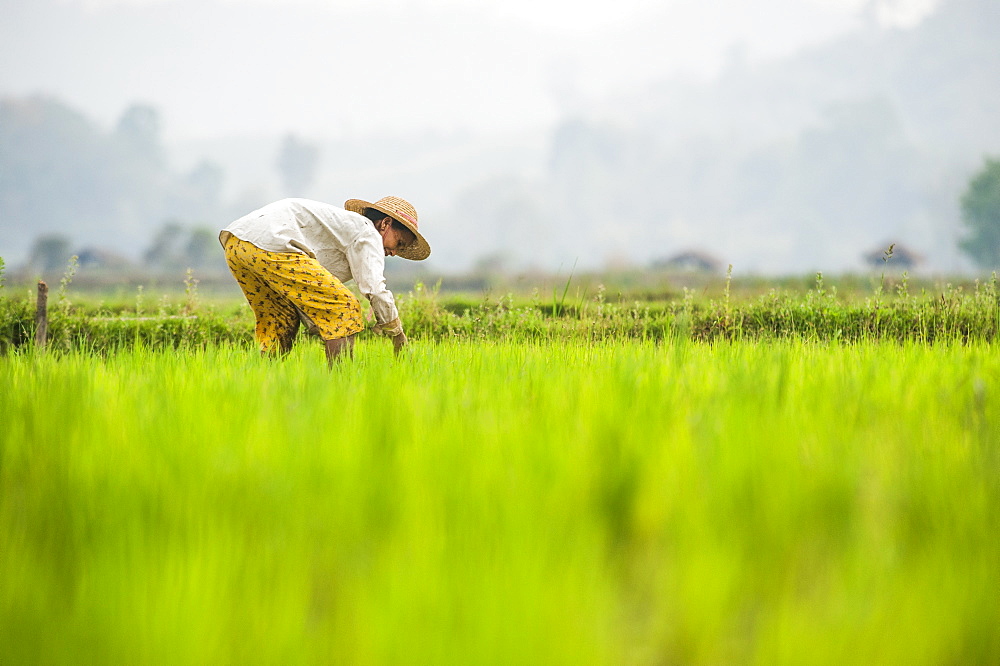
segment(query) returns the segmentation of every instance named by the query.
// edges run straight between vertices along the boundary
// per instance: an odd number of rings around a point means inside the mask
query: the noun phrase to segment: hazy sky
[[[108,126],[132,102],[146,102],[162,110],[167,140],[284,132],[326,137],[421,130],[483,133],[543,126],[571,110],[576,101],[634,91],[668,77],[708,79],[736,57],[751,64],[833,38],[863,24],[865,0],[364,0],[122,0],[0,0],[10,20],[0,23],[0,95],[51,93]],[[878,20],[884,24],[907,24],[924,15],[936,0],[879,0]]]
[[[514,19],[546,29],[571,34],[606,28],[609,24],[624,23],[671,5],[678,6],[686,3],[679,0],[414,0],[365,0],[364,5],[373,10],[406,10],[415,8],[437,10],[445,9],[472,10]],[[878,10],[881,19],[889,23],[906,24],[917,20],[933,6],[935,0],[882,0]],[[225,0],[227,4],[310,5],[327,9],[356,9],[361,4],[356,0]],[[800,0],[802,4],[818,6],[845,13],[856,13],[871,0]],[[172,0],[63,0],[64,4],[78,4],[91,9],[98,9],[118,5],[144,5],[168,3]]]

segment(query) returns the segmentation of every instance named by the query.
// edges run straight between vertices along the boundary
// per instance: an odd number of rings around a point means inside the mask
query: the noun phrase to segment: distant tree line
[[[140,104],[127,108],[111,131],[106,131],[75,110],[52,98],[37,96],[21,99],[0,99],[0,225],[7,242],[29,230],[39,237],[37,250],[52,249],[47,254],[54,255],[59,235],[71,236],[87,244],[107,245],[113,243],[134,246],[150,235],[150,228],[169,218],[189,220],[210,220],[218,213],[224,177],[221,168],[207,161],[180,175],[171,171],[160,139],[161,119],[155,108]]]
[[[161,136],[162,122],[159,112],[151,106],[137,103],[126,109],[111,130],[104,129],[74,109],[52,97],[0,98],[0,255],[27,254],[27,270],[44,272],[61,269],[74,253],[83,265],[119,268],[131,262],[120,253],[126,250],[139,258],[143,269],[220,268],[214,229],[237,213],[222,199],[226,176],[220,165],[204,159],[185,172],[171,170]],[[287,194],[299,196],[314,181],[319,161],[318,146],[289,134],[280,146],[274,165]]]
[[[987,158],[983,167],[972,179],[961,200],[963,219],[968,234],[961,242],[961,247],[980,267],[1000,269],[1000,158]]]
[[[74,255],[80,267],[110,270],[138,269],[145,272],[164,273],[175,273],[189,268],[209,272],[225,271],[225,265],[221,258],[216,230],[203,225],[186,225],[174,220],[164,223],[154,234],[143,251],[138,265],[114,250],[94,245],[76,245],[68,235],[61,233],[42,234],[34,239],[25,265],[21,267],[24,272],[46,274],[64,270]]]
[[[945,0],[916,28],[850,35],[792,56],[728,71],[706,85],[671,80],[610,101],[593,111],[584,107],[557,123],[550,137],[547,170],[537,177],[499,177],[461,193],[454,209],[480,223],[471,249],[485,256],[544,258],[556,252],[566,268],[578,257],[612,258],[616,252],[658,263],[685,251],[801,271],[828,266],[859,267],[873,250],[877,258],[890,243],[895,243],[897,264],[909,246],[942,270],[960,269],[966,257],[982,268],[1000,267],[1000,222],[988,215],[992,177],[986,173],[972,181],[971,194],[961,197],[984,155],[1000,152],[1000,39],[1000,4],[994,0]],[[875,14],[892,5],[894,0],[876,0],[868,5]]]

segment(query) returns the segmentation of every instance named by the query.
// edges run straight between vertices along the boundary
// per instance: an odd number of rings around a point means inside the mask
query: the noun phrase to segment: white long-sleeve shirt
[[[381,237],[372,222],[362,215],[331,204],[299,198],[285,199],[269,204],[238,219],[222,230],[219,237],[224,246],[229,234],[267,251],[302,253],[314,258],[333,275],[343,282],[354,279],[360,291],[370,302],[378,322],[386,333],[392,334],[401,329],[398,312],[392,293],[387,289],[384,275],[385,255]]]

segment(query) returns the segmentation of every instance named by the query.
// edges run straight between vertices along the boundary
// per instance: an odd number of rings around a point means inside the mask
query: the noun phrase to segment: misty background
[[[0,0],[0,254],[9,266],[35,266],[73,252],[97,266],[225,270],[215,233],[232,220],[280,196],[301,196],[340,204],[348,198],[404,197],[414,204],[434,253],[422,268],[445,274],[478,269],[557,270],[653,266],[692,250],[743,272],[859,271],[864,255],[895,242],[920,257],[918,270],[943,273],[971,270],[958,245],[964,234],[958,200],[985,158],[1000,152],[1000,3],[993,0],[623,0],[612,3],[551,0],[372,0],[368,2],[231,0]]]

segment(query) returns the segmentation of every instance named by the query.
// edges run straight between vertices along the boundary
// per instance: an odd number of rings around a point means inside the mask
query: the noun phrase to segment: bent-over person
[[[386,286],[384,274],[385,256],[396,256],[419,261],[430,255],[430,247],[418,230],[417,211],[406,201],[396,197],[385,197],[373,203],[351,198],[342,207],[305,199],[285,199],[269,204],[240,218],[221,231],[219,236],[229,267],[255,314],[255,337],[263,353],[287,353],[292,347],[301,319],[305,319],[324,341],[330,365],[346,351],[353,358],[354,335],[365,328],[360,302],[344,284],[353,279],[370,304],[376,320],[375,331],[391,336],[396,354],[407,343],[393,295]]]

